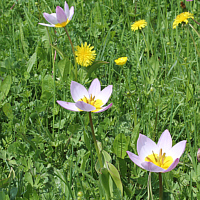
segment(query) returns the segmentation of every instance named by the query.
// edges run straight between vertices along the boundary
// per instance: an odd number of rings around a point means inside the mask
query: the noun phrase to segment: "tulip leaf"
[[[11,168],[8,178],[1,180],[0,181],[0,188],[6,188],[11,182],[15,177],[15,173],[12,167]]]
[[[121,195],[123,195],[123,188],[120,176],[118,171],[115,167],[115,166],[110,163],[107,163],[108,167],[108,170],[114,182],[117,187],[121,192]]]
[[[58,63],[58,67],[62,78],[64,80],[62,81],[67,81],[69,78],[68,74],[69,75],[71,71],[72,65],[71,61],[66,57],[64,59],[59,61]]]
[[[11,76],[9,75],[7,76],[6,77],[3,81],[0,88],[0,93],[1,91],[0,96],[0,101],[2,101],[8,94],[9,93],[12,82]]]
[[[37,57],[36,51],[30,58],[28,62],[27,63],[28,68],[27,66],[27,71],[29,74],[31,70],[36,61]]]
[[[100,181],[103,187],[106,194],[106,196],[107,198],[105,199],[110,199],[110,187],[111,185],[109,183],[109,179],[110,175],[108,171],[108,169],[104,168],[101,170],[101,174],[99,174]]]
[[[123,133],[121,133],[117,135],[113,143],[113,149],[114,153],[118,156],[117,157],[124,159],[125,155],[126,157],[126,152],[128,149],[129,142],[126,137]]]
[[[91,73],[95,70],[102,65],[107,64],[110,62],[102,61],[94,61],[96,62],[92,62],[94,63],[90,66],[86,68],[83,68],[86,70],[87,74],[86,78],[90,77]]]
[[[65,56],[63,52],[62,53],[62,49],[61,51],[57,46],[51,45],[61,56],[64,60]]]
[[[104,161],[104,164],[108,162],[111,162],[111,157],[107,152],[103,150],[102,153]]]

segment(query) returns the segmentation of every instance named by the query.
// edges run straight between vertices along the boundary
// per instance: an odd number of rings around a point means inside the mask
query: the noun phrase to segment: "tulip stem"
[[[90,124],[92,132],[92,135],[94,143],[98,158],[100,165],[101,168],[103,168],[102,158],[101,157],[99,149],[97,145],[97,142],[94,131],[92,119],[91,112],[89,112],[89,116]]]
[[[159,200],[162,200],[163,198],[163,193],[162,180],[162,175],[163,174],[159,173]]]
[[[75,68],[75,81],[77,81],[77,65],[75,53],[74,47],[68,32],[66,27],[64,27],[64,29],[68,37],[69,41],[71,45],[72,51],[74,56]]]

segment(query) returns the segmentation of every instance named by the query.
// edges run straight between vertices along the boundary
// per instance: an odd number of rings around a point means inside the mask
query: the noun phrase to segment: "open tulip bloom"
[[[64,108],[71,111],[75,111],[80,112],[78,111],[94,112],[98,113],[106,110],[112,106],[112,103],[107,106],[103,107],[107,102],[111,95],[112,91],[112,85],[110,85],[105,88],[101,91],[101,87],[100,82],[97,78],[92,81],[88,91],[87,90],[84,86],[74,81],[71,82],[71,84],[70,88],[72,97],[75,102],[76,103],[72,103],[63,101],[57,101],[58,104]]]
[[[185,149],[186,144],[187,140],[184,140],[178,143],[172,147],[172,139],[170,134],[168,130],[165,130],[162,134],[157,144],[149,138],[146,136],[142,134],[140,134],[137,142],[137,148],[138,156],[131,152],[127,151],[127,153],[130,159],[137,165],[143,169],[147,170],[151,172],[159,172],[164,173],[170,171],[176,167],[179,162],[179,159],[183,153]]]
[[[65,0],[64,10],[59,6],[56,7],[56,13],[49,14],[47,13],[43,13],[44,18],[51,24],[38,23],[41,25],[52,27],[65,27],[69,22],[72,18],[74,13],[74,9],[73,5],[69,10],[69,7],[67,3],[66,2]]]

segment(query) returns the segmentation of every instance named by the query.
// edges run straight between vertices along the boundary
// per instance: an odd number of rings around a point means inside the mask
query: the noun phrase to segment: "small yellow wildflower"
[[[75,54],[76,56],[76,60],[78,64],[84,67],[87,67],[91,65],[95,59],[96,55],[95,50],[91,50],[95,47],[89,45],[88,46],[86,41],[83,46],[83,44],[80,45],[82,46],[78,46],[77,45]]]
[[[133,25],[132,23],[131,28],[132,32],[133,30],[136,31],[136,30],[144,28],[146,25],[147,27],[147,22],[144,20],[138,20],[140,21],[136,21]]]
[[[127,60],[127,57],[121,57],[115,60],[116,65],[122,65],[126,64]]]
[[[183,23],[181,22],[185,22],[187,24],[188,23],[188,19],[190,18],[194,19],[193,14],[192,14],[188,12],[184,12],[180,14],[175,18],[177,19],[174,19],[173,25],[173,29],[177,28],[175,27],[179,25],[177,24]]]

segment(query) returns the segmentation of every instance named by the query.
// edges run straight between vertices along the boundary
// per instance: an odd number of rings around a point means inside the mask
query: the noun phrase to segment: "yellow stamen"
[[[56,24],[55,27],[61,28],[59,27],[64,27],[71,21],[67,19],[67,21],[60,23]]]
[[[84,96],[84,97],[78,100],[78,101],[82,101],[95,107],[97,109],[93,111],[90,112],[96,112],[100,110],[101,109],[102,109],[103,102],[101,102],[103,101],[99,99],[95,99],[95,96],[90,95],[90,97],[88,98]],[[82,111],[81,109],[80,111]]]
[[[152,154],[148,155],[145,159],[145,161],[154,163],[156,165],[166,170],[167,169],[168,169],[173,162],[173,158],[170,156],[166,156],[166,153],[162,153],[162,149],[160,149],[159,154],[159,155],[154,153],[152,150]]]

